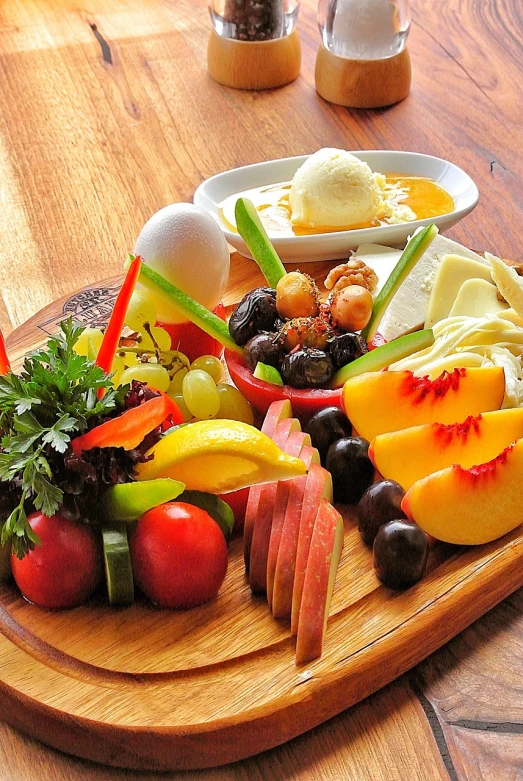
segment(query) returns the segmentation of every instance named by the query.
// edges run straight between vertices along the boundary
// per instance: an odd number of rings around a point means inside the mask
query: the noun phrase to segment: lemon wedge
[[[170,478],[183,482],[188,490],[197,490],[216,494],[235,490],[255,484],[288,479],[303,475],[307,471],[303,462],[282,452],[270,438],[252,426],[239,421],[205,420],[177,428],[158,442],[146,455],[151,459],[138,465],[136,478],[140,481],[161,478]]]

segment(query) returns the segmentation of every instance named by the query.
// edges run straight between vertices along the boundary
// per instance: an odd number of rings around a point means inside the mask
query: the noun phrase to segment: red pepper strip
[[[107,421],[83,435],[72,440],[71,445],[73,454],[77,456],[83,451],[98,447],[122,447],[126,450],[131,450],[139,445],[148,433],[164,422],[168,417],[174,426],[184,422],[183,416],[174,401],[165,394],[161,395],[148,400],[139,406],[129,409],[117,417]]]
[[[124,282],[115,302],[114,308],[101,344],[96,361],[97,365],[101,368],[108,374],[111,372],[113,363],[118,347],[121,334],[130,300],[136,285],[140,272],[142,260],[140,256],[136,256],[129,267]],[[103,389],[100,389],[98,395],[100,398],[103,394]]]
[[[5,345],[5,343],[3,335],[0,330],[0,375],[4,375],[8,373],[11,368]]]

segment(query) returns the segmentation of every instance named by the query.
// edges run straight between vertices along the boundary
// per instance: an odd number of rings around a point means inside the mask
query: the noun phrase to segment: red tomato
[[[369,351],[374,349],[387,343],[387,340],[377,331],[376,334],[368,345]]]
[[[284,399],[290,399],[294,415],[302,420],[306,420],[319,410],[327,406],[336,406],[341,407],[341,389],[332,390],[326,389],[296,389],[289,386],[280,386],[256,379],[239,354],[229,350],[225,350],[225,358],[231,378],[236,386],[250,403],[261,413],[265,414],[273,401]]]
[[[165,330],[171,337],[171,349],[178,350],[186,355],[191,362],[201,355],[213,355],[217,357],[221,355],[223,348],[219,342],[190,321],[178,324],[162,323],[158,321],[157,326]],[[226,318],[226,309],[221,303],[212,311],[224,321]]]
[[[219,497],[230,506],[233,512],[235,520],[233,530],[233,534],[239,533],[243,528],[249,492],[249,488],[247,487],[235,491],[224,494],[220,494]]]
[[[28,521],[31,527],[41,540],[41,545],[37,545],[20,560],[12,553],[11,560],[13,576],[24,597],[38,606],[50,608],[67,608],[81,604],[94,592],[100,579],[101,571],[99,551],[95,535],[92,529],[85,524],[79,523],[59,514],[47,516],[38,511],[29,516]]]
[[[135,579],[142,590],[153,602],[161,607],[180,609],[195,607],[211,599],[218,593],[226,574],[228,561],[227,545],[223,534],[218,525],[207,512],[196,506],[181,502],[172,502],[151,509],[141,517],[130,541],[130,547]]]

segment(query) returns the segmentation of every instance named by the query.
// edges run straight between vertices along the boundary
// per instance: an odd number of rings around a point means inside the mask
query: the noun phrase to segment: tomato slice
[[[223,347],[218,341],[188,320],[187,322],[175,324],[157,322],[156,325],[166,331],[171,336],[171,349],[179,351],[186,355],[191,362],[203,355],[212,355],[220,358]],[[212,312],[225,321],[226,319],[226,310],[221,302]]]
[[[288,398],[291,403],[294,415],[302,420],[306,420],[320,409],[329,406],[335,406],[342,407],[341,398],[341,389],[332,390],[328,389],[298,389],[287,386],[277,386],[255,378],[244,362],[241,356],[229,350],[225,350],[225,358],[231,379],[248,401],[261,413],[265,414],[272,402]]]

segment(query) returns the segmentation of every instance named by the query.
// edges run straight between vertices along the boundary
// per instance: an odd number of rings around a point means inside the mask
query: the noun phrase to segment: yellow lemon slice
[[[253,484],[289,479],[305,474],[307,470],[303,462],[282,452],[271,439],[252,426],[239,421],[207,420],[180,427],[159,441],[147,454],[151,459],[137,466],[137,479],[141,481],[159,478],[170,478],[183,482],[188,490],[198,490],[216,494],[239,489]]]

